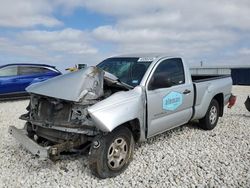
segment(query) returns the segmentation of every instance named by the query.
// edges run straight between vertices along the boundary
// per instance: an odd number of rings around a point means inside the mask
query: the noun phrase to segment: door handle
[[[183,92],[183,94],[187,94],[191,93],[191,91],[187,89]]]

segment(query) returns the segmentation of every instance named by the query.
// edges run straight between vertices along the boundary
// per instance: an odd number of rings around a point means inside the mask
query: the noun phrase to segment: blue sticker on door
[[[173,111],[177,109],[183,102],[183,97],[181,93],[175,92],[171,92],[163,98],[163,108],[164,110]]]

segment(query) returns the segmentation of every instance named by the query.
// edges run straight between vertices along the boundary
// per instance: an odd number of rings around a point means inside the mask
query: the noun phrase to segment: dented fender
[[[134,119],[138,118],[140,123],[141,131],[145,130],[144,127],[144,115],[145,95],[141,86],[136,86],[133,90],[125,91],[118,92],[88,108],[88,112],[95,124],[97,128],[105,132],[110,132],[117,127],[122,124]]]

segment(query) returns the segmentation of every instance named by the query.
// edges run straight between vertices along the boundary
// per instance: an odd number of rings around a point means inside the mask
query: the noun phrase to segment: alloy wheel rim
[[[211,110],[210,108],[210,112],[209,119],[211,124],[215,124],[215,123],[217,119],[217,108],[214,106],[212,106]]]
[[[114,170],[119,169],[125,164],[128,154],[128,145],[125,139],[123,138],[116,138],[111,144],[108,150],[107,158],[108,160],[108,167]]]

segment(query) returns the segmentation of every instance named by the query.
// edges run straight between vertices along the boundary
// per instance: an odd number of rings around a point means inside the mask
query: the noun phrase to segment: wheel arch
[[[219,117],[222,117],[224,112],[224,97],[223,93],[219,93],[217,94],[212,98],[214,99],[218,102],[219,106]]]
[[[136,118],[136,119],[131,120],[117,127],[123,126],[127,127],[131,132],[133,136],[135,142],[138,142],[140,140],[141,134],[140,120]]]

